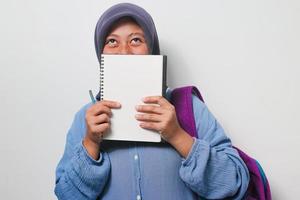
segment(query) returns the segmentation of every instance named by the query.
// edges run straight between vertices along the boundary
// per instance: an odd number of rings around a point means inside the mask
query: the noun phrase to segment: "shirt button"
[[[141,196],[139,195],[138,194],[136,199],[138,200],[141,200]]]
[[[137,160],[138,159],[138,155],[134,155],[134,159]]]

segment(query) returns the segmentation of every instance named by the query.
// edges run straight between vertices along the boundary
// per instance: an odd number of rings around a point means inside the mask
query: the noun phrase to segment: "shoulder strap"
[[[182,128],[186,131],[193,137],[197,137],[197,132],[194,117],[193,111],[192,96],[192,92],[200,98],[200,100],[204,102],[202,97],[199,91],[196,87],[192,86],[187,86],[185,87],[177,88],[172,91],[171,96],[171,102],[174,106],[176,110],[176,114],[178,119],[178,121]]]
[[[198,89],[194,86],[187,86],[174,89],[171,94],[171,102],[174,106],[176,110],[177,119],[182,128],[187,132],[193,137],[197,137],[197,133],[194,116],[193,109],[192,98],[192,94],[195,94],[200,100],[204,102],[204,101]],[[271,200],[271,194],[269,184],[263,171],[263,170],[255,159],[252,158],[238,148],[234,147],[238,152],[240,156],[243,160],[245,164],[246,164],[250,174],[250,180],[248,188],[244,199],[249,200],[253,199],[262,200]]]

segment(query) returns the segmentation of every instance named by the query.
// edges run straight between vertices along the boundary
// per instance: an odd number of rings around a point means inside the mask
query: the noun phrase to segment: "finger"
[[[148,97],[144,97],[143,100],[144,103],[155,103],[160,105],[161,106],[166,106],[170,104],[164,97],[160,96],[146,96]]]
[[[96,116],[101,114],[104,113],[108,114],[110,117],[112,114],[112,112],[110,108],[102,104],[95,104],[90,112],[91,112],[91,115]]]
[[[103,100],[98,102],[97,103],[97,104],[101,104],[110,108],[120,108],[121,106],[121,104],[120,103],[116,101],[107,100]]]
[[[110,116],[109,118],[108,114],[104,113],[102,114],[101,114],[97,116],[95,116],[95,119],[94,124],[99,124],[107,122],[108,124],[110,121]]]
[[[159,106],[151,105],[138,105],[135,107],[138,112],[154,113],[158,114],[162,114],[164,113],[164,109]]]
[[[110,124],[108,123],[103,123],[98,125],[97,125],[93,127],[93,132],[101,134],[99,133],[101,133],[105,132],[110,126]]]
[[[154,130],[158,132],[161,130],[160,123],[150,122],[142,122],[141,124],[140,122],[140,127],[151,130]]]
[[[161,122],[162,120],[162,115],[154,114],[136,114],[135,117],[138,121],[148,121],[157,122]]]

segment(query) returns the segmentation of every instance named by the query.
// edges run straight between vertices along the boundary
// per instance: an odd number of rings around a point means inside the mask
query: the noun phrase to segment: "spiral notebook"
[[[101,54],[100,75],[100,100],[106,99],[107,100],[114,100],[120,102],[122,106],[120,109],[112,109],[111,127],[105,136],[104,140],[138,141],[145,142],[161,142],[161,138],[158,132],[141,128],[139,125],[140,122],[135,119],[135,114],[139,113],[135,109],[136,105],[144,104],[141,99],[146,96],[155,96],[159,95],[164,96],[167,88],[166,81],[166,72],[167,68],[166,61],[167,57],[162,55],[115,55]]]

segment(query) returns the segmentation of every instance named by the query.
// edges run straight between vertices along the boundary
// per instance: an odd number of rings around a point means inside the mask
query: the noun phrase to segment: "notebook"
[[[143,105],[142,98],[146,96],[155,96],[159,95],[164,96],[167,88],[166,81],[166,62],[167,57],[162,55],[117,55],[101,54],[100,75],[100,100],[112,100],[120,102],[122,106],[120,109],[112,109],[111,126],[109,131],[105,135],[104,140],[138,141],[145,142],[161,142],[160,134],[156,131],[144,129],[139,126],[140,121],[136,121],[135,114],[139,113],[135,109],[135,105]]]

